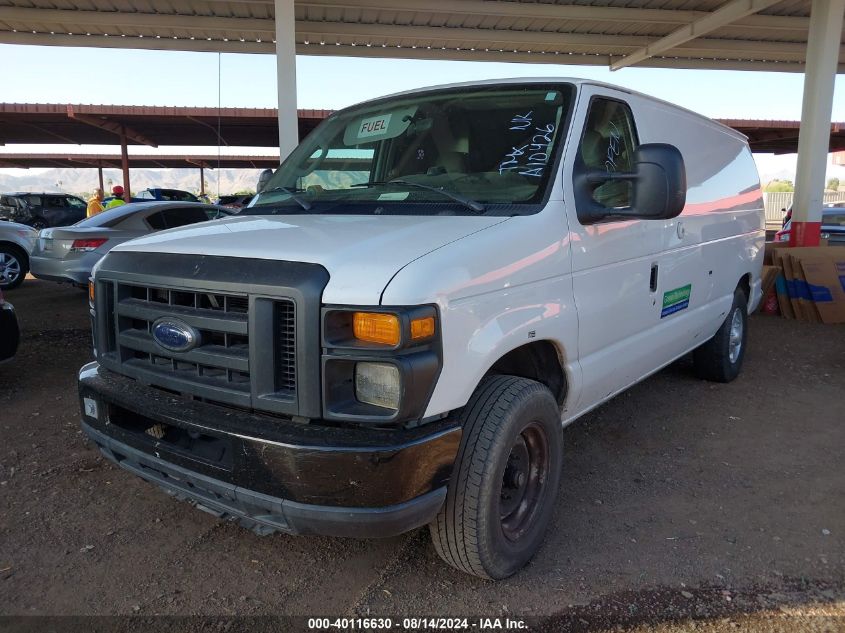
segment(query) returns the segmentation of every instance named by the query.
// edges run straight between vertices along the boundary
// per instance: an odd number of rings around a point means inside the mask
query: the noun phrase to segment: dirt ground
[[[261,537],[196,510],[106,462],[83,438],[79,429],[75,371],[91,357],[85,292],[33,279],[6,296],[17,308],[24,336],[17,360],[0,368],[0,615],[394,615],[556,616],[530,620],[540,630],[605,631],[845,630],[845,415],[845,327],[803,324],[772,317],[752,316],[745,372],[731,385],[710,384],[693,378],[689,359],[681,360],[566,429],[566,464],[557,514],[542,550],[526,569],[504,582],[487,582],[459,573],[439,561],[424,530],[389,539],[364,541],[279,535]]]

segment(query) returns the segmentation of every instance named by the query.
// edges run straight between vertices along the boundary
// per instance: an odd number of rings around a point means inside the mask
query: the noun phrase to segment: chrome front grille
[[[94,331],[98,362],[104,369],[136,379],[140,383],[212,403],[264,413],[308,419],[321,416],[321,296],[330,276],[322,266],[297,262],[166,253],[145,253],[115,249],[102,260],[95,275]],[[176,332],[164,328],[153,337],[153,326],[160,318],[170,322]],[[180,332],[199,340],[181,347]]]
[[[250,396],[249,338],[248,331],[248,297],[244,295],[233,295],[125,284],[119,284],[117,291],[117,341],[121,364],[142,373],[141,377],[173,390],[208,398],[221,391],[246,403]],[[152,336],[153,323],[163,317],[175,317],[199,331],[201,340],[198,346],[188,352],[172,352],[159,345]]]
[[[158,287],[118,282],[114,295],[114,317],[109,324],[115,329],[114,356],[122,372],[150,384],[205,399],[251,408],[253,403],[253,386],[250,357],[250,303],[248,295],[207,292],[200,290]],[[275,350],[275,366],[276,388],[274,396],[277,400],[294,400],[296,396],[296,336],[295,303],[288,299],[274,299],[275,341],[271,344]],[[199,332],[199,344],[185,352],[171,351],[159,344],[153,336],[153,326],[160,318],[175,318]]]

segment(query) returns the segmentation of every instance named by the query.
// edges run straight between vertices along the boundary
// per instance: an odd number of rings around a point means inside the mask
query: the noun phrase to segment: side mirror
[[[578,219],[585,224],[624,219],[669,219],[678,216],[684,208],[687,188],[685,167],[682,155],[676,147],[668,144],[643,144],[634,151],[635,170],[631,172],[610,172],[587,168],[579,158],[576,164],[576,173],[573,177]],[[594,199],[594,191],[603,184],[614,181],[629,182],[631,188],[630,195],[631,205],[627,207],[606,207]]]

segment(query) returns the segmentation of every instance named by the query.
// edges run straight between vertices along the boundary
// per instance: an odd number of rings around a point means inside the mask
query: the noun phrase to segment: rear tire
[[[25,252],[17,246],[6,244],[0,245],[0,290],[11,290],[20,286],[23,282],[28,272],[28,260]]]
[[[559,409],[554,397],[547,387],[533,380],[510,376],[491,376],[482,381],[461,414],[463,433],[445,503],[435,521],[428,526],[435,549],[444,560],[457,569],[486,579],[500,579],[510,576],[524,566],[538,550],[554,512],[562,470],[563,450],[562,428]]]
[[[745,352],[747,335],[747,299],[743,290],[737,288],[734,293],[734,299],[731,309],[715,336],[695,350],[693,354],[693,361],[696,374],[702,379],[725,383],[732,381],[738,376],[741,370]]]

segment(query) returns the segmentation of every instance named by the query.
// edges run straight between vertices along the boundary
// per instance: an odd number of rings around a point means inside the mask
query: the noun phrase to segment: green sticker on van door
[[[663,296],[661,319],[665,317],[688,308],[691,291],[691,284],[688,285],[665,292]]]

